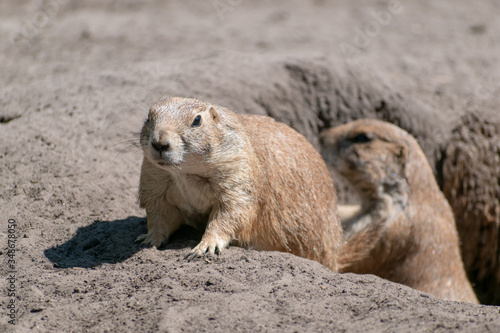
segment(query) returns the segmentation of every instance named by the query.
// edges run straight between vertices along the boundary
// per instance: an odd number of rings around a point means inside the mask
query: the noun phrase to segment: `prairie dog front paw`
[[[139,236],[138,236],[135,241],[136,243],[140,243],[151,246],[159,247],[164,244],[166,244],[168,240],[168,236],[158,232],[155,232],[155,230],[152,230],[147,233]]]
[[[226,248],[229,243],[229,241],[216,236],[204,236],[199,244],[194,248],[190,252],[185,258],[186,259],[191,260],[197,257],[202,256],[207,253],[212,254],[221,254],[224,249]]]

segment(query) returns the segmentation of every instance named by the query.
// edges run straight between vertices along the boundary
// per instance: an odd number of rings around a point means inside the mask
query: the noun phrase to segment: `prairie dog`
[[[337,198],[333,183],[326,166],[320,155],[304,137],[289,127],[268,117],[237,114],[223,107],[188,98],[170,98],[156,104],[150,109],[148,118],[142,129],[140,142],[144,153],[139,190],[139,205],[146,209],[148,232],[137,239],[157,247],[168,241],[169,236],[184,223],[205,230],[201,242],[190,252],[190,258],[209,253],[220,253],[230,242],[260,250],[270,250],[287,252],[316,261],[337,272],[337,255],[342,242],[342,236],[337,210]]]
[[[324,131],[321,136],[325,157],[355,188],[362,200],[361,207],[358,213],[344,221],[346,243],[339,258],[339,271],[344,272],[374,274],[387,279],[434,295],[439,298],[477,303],[477,299],[466,276],[460,254],[458,236],[451,208],[438,187],[430,166],[423,152],[415,139],[406,132],[395,125],[372,119],[362,119]]]

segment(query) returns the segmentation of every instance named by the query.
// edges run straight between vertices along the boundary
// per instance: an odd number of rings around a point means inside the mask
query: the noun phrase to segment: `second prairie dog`
[[[322,157],[303,136],[289,127],[268,117],[237,114],[223,107],[193,99],[179,98],[170,98],[152,106],[141,133],[141,144],[144,153],[139,190],[140,206],[146,209],[148,232],[137,239],[158,247],[168,239],[183,223],[205,230],[202,240],[191,252],[190,258],[208,253],[219,253],[231,242],[256,249],[288,252],[317,261],[336,272],[338,251],[342,243],[342,235],[337,210],[337,198],[333,183]]]
[[[387,279],[434,295],[443,299],[476,303],[477,299],[467,278],[460,255],[458,234],[451,209],[435,180],[432,170],[423,152],[415,139],[406,132],[395,125],[372,119],[363,119],[324,131],[321,136],[326,159],[333,164],[337,171],[351,183],[361,198],[362,202],[359,212],[355,213],[353,209],[343,212],[347,220],[343,222],[345,230],[346,243],[339,260],[339,271],[366,274],[374,274]]]

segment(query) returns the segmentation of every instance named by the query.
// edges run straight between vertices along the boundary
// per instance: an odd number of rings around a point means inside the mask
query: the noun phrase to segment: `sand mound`
[[[452,140],[447,148],[443,166],[444,192],[454,210],[458,230],[462,240],[462,255],[465,266],[482,302],[500,304],[500,253],[499,245],[500,209],[500,117],[496,114],[483,113],[470,113],[463,117],[463,123],[453,130]]]

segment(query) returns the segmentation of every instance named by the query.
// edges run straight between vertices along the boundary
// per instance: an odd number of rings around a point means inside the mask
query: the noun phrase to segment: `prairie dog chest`
[[[209,182],[207,179],[194,175],[189,175],[182,174],[178,175],[173,175],[173,182],[168,194],[168,199],[170,203],[179,208],[185,217],[190,220],[198,220],[203,216],[209,214],[215,200],[215,195]]]

